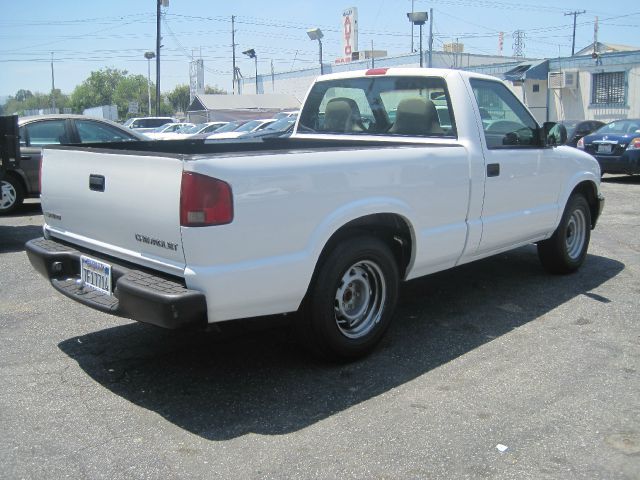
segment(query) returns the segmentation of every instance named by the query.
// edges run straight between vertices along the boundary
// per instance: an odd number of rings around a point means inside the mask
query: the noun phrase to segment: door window
[[[76,120],[75,123],[82,143],[114,142],[123,141],[132,141],[134,138],[114,127],[110,125],[88,120]]]
[[[66,136],[66,130],[65,126],[66,120],[49,120],[45,121],[40,121],[27,124],[25,127],[27,134],[26,145],[36,147],[47,145],[49,145],[69,143],[70,139]]]
[[[508,88],[503,84],[496,81],[472,79],[471,84],[481,115],[486,142],[489,149],[538,148],[542,146],[539,125],[522,104]]]

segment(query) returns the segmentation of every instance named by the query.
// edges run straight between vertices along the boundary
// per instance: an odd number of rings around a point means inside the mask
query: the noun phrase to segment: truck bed
[[[430,143],[408,139],[401,141],[390,141],[386,138],[361,140],[345,139],[320,139],[298,138],[288,137],[290,138],[279,138],[252,140],[241,140],[237,139],[229,140],[207,141],[202,139],[194,140],[158,140],[123,142],[116,142],[68,145],[47,147],[58,149],[97,149],[111,151],[130,151],[138,154],[145,152],[156,154],[183,155],[226,154],[254,152],[261,154],[286,151],[313,150],[341,150],[371,148],[379,148],[417,145],[422,146],[428,145],[433,146],[448,147],[452,144]]]

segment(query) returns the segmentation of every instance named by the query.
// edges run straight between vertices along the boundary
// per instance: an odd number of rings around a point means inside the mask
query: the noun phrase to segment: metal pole
[[[323,57],[322,46],[322,42],[320,38],[318,38],[319,46],[319,50],[320,70],[320,74],[322,75],[324,74],[323,65]]]
[[[411,22],[411,54],[415,53],[414,52],[414,24],[415,23]],[[414,0],[412,0],[412,11],[411,9],[412,15],[414,12]]]
[[[433,39],[433,8],[430,8],[429,17],[430,15],[430,20],[429,41],[429,50],[428,63],[428,67],[431,68],[432,66],[432,61]]]
[[[236,92],[236,82],[237,76],[236,63],[235,46],[236,48],[235,39],[235,29],[234,25],[235,21],[235,16],[232,15],[231,19],[232,27],[232,48],[233,70],[233,79],[232,84],[233,82],[232,91],[234,95]]]
[[[423,42],[422,44],[423,38],[423,34],[422,36],[423,29],[423,25],[421,24],[419,25],[420,35],[420,41],[419,45],[420,49],[420,66],[422,69],[423,65]]]
[[[586,13],[585,9],[582,11],[575,11],[563,14],[566,16],[571,15],[573,15],[573,27],[572,46],[572,57],[575,53],[575,41],[576,25],[576,21],[577,15]]]
[[[160,59],[161,37],[161,0],[157,0],[157,32],[156,43],[156,116],[160,116]]]
[[[148,58],[148,115],[151,116],[151,94],[150,75],[150,58]]]
[[[51,93],[52,109],[56,109],[55,96],[55,88],[54,73],[54,69],[53,60],[54,52],[51,52],[51,70],[52,88]]]
[[[257,53],[255,56],[255,84],[256,94],[258,94],[258,74],[257,57]]]

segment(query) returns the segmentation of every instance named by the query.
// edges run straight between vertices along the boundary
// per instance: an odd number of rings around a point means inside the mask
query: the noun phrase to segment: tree
[[[124,118],[148,113],[148,91],[147,80],[144,75],[131,75],[125,70],[105,68],[91,73],[89,77],[82,84],[75,88],[71,96],[71,103],[75,111],[80,112],[87,108],[105,105],[117,105],[119,117]],[[172,107],[161,102],[161,112],[169,116],[173,113]],[[130,102],[137,102],[139,107],[138,113],[132,114],[128,113]],[[155,87],[151,83],[151,92],[152,110],[155,103]]]
[[[27,100],[28,98],[33,97],[33,93],[29,90],[20,89],[16,94],[14,98],[15,98],[15,100],[19,102],[23,102]]]
[[[81,84],[75,88],[71,95],[71,103],[72,107],[75,111],[80,112],[87,108],[114,104],[114,97],[118,83],[127,75],[128,71],[108,68],[91,72],[90,76]]]
[[[69,98],[58,89],[54,90],[53,94],[44,94],[37,92],[33,93],[30,91],[21,89],[13,96],[9,97],[3,109],[5,114],[14,114],[25,115],[25,112],[32,110],[48,109],[53,106],[52,95],[55,99],[55,103],[56,107],[62,109],[68,105]]]
[[[212,87],[208,85],[206,86],[205,87],[205,94],[227,94],[229,93],[225,90],[220,88],[216,85]]]
[[[169,102],[175,111],[185,113],[189,105],[190,97],[190,89],[188,85],[177,85],[167,96]]]

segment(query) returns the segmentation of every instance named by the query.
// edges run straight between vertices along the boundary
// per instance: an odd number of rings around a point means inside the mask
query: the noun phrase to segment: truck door
[[[486,170],[485,193],[482,214],[483,229],[478,254],[486,253],[535,239],[547,233],[554,223],[558,212],[558,199],[560,184],[559,165],[553,161],[552,149],[544,147],[537,122],[504,83],[489,80],[471,79],[471,85],[481,116],[485,142],[483,146]]]

